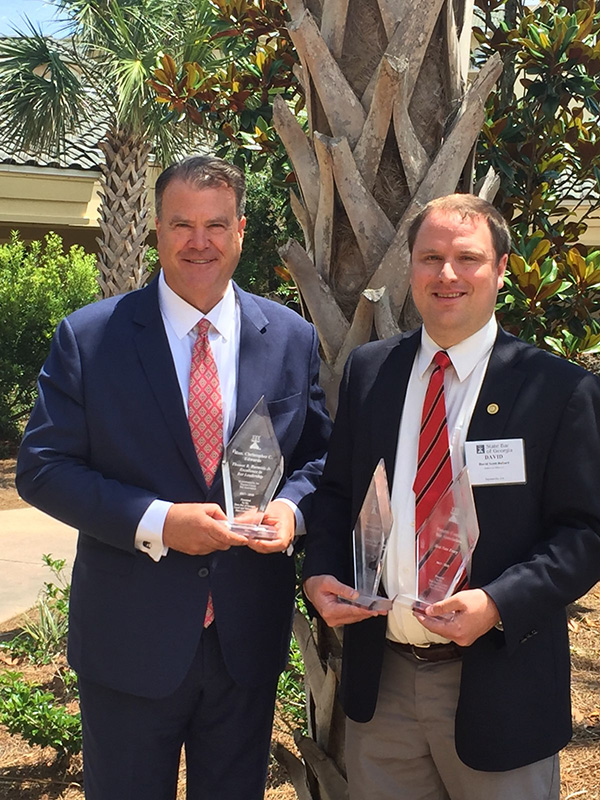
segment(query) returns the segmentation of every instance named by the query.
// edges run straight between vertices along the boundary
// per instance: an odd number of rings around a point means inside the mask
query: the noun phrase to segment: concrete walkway
[[[77,535],[75,530],[31,507],[0,511],[0,623],[4,622],[32,607],[35,603],[45,581],[51,580],[51,573],[42,561],[43,554],[51,554],[54,559],[66,558],[68,567],[73,565]]]

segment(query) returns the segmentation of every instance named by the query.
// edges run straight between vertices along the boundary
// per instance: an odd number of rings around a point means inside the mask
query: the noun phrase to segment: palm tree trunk
[[[427,201],[457,189],[484,119],[484,102],[501,72],[500,59],[491,59],[467,90],[466,85],[470,48],[472,0],[421,0],[417,5],[409,0],[305,0],[290,0],[287,5],[292,17],[289,30],[301,62],[299,74],[307,99],[309,137],[283,101],[275,101],[274,122],[294,167],[300,193],[291,192],[291,204],[304,232],[304,246],[291,239],[280,253],[298,285],[320,335],[324,354],[323,383],[329,395],[331,409],[343,366],[350,349],[370,339],[374,331],[384,339],[416,319],[407,300],[409,277],[406,231],[411,218]]]
[[[105,157],[105,162],[102,166],[100,227],[102,236],[97,239],[100,249],[98,260],[100,290],[103,298],[142,287],[147,277],[144,261],[148,247],[146,243],[149,228],[150,212],[147,189],[147,176],[151,146],[145,137],[133,135],[126,130],[111,128],[99,145]]]
[[[281,98],[274,103],[274,121],[294,168],[299,193],[291,192],[291,205],[304,233],[304,245],[292,239],[279,251],[298,286],[319,333],[324,356],[322,378],[332,412],[343,366],[350,350],[375,336],[385,339],[417,320],[409,295],[409,262],[406,237],[409,220],[430,200],[462,188],[470,192],[474,145],[484,120],[484,103],[502,70],[500,58],[490,59],[467,89],[473,0],[288,0],[291,23],[287,26],[300,60],[298,76],[305,92],[308,117],[308,136]],[[336,634],[320,626],[315,632],[304,618],[297,614],[294,629],[304,655],[309,703],[310,737],[296,738],[303,762],[279,748],[277,754],[287,764],[300,800],[344,800],[347,796],[343,751],[343,716],[335,699],[341,651]],[[489,198],[494,194],[494,181],[489,179],[480,193]]]

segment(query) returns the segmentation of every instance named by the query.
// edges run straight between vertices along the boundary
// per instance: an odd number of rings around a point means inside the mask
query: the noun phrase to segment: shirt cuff
[[[145,553],[156,562],[168,553],[168,548],[164,546],[162,537],[164,524],[167,514],[173,503],[157,499],[151,503],[140,520],[136,532],[134,544],[137,549]]]
[[[294,549],[294,545],[298,538],[306,534],[306,528],[303,514],[296,504],[286,498],[274,498],[277,500],[286,504],[293,510],[295,517],[295,533],[293,541],[286,550],[286,554],[289,556],[293,555]]]

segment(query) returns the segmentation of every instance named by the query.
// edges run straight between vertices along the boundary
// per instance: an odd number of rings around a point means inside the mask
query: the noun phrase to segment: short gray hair
[[[236,213],[239,220],[244,215],[246,200],[245,174],[236,166],[214,156],[192,156],[172,165],[163,171],[158,178],[155,187],[155,205],[156,215],[160,220],[162,208],[162,199],[166,188],[173,180],[180,180],[191,184],[198,189],[220,187],[228,187],[234,190],[236,201]]]

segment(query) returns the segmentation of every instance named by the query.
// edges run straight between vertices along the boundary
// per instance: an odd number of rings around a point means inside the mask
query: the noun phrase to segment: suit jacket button
[[[209,573],[209,569],[205,567],[203,567],[198,570],[198,573],[199,577],[204,578],[208,577]]]

